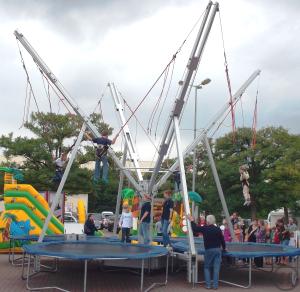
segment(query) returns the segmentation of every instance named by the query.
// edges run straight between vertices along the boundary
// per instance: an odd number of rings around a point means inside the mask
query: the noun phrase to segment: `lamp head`
[[[207,78],[208,79],[204,79],[200,84],[201,85],[206,85],[211,82],[211,79]]]

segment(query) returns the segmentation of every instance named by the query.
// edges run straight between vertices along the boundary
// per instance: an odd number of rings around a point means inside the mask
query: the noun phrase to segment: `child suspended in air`
[[[174,185],[174,189],[175,193],[177,193],[181,191],[181,176],[178,166],[177,168],[173,173]]]
[[[64,170],[67,160],[67,153],[65,153],[63,152],[60,157],[55,160],[54,159],[55,167],[55,174],[53,178],[53,182],[57,183],[61,183],[60,182],[63,176]]]
[[[251,204],[251,200],[249,188],[249,180],[248,182],[250,175],[249,177],[248,168],[249,168],[248,165],[243,165],[239,167],[240,179],[240,180],[242,184],[243,194],[245,200],[244,205],[244,206],[248,206]]]
[[[100,178],[100,171],[101,173],[100,163],[102,163],[102,180],[104,183],[108,183],[108,161],[107,152],[110,145],[114,144],[117,138],[116,136],[113,140],[108,139],[108,131],[105,130],[101,132],[101,137],[92,138],[87,132],[85,136],[94,143],[97,144],[96,152],[95,155],[96,155],[95,164],[94,179],[93,177],[94,182],[98,182]]]

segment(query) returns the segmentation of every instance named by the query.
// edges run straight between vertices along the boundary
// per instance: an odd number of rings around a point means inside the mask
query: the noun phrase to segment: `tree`
[[[29,122],[25,123],[24,127],[32,132],[33,136],[30,138],[21,136],[14,138],[12,133],[8,135],[2,135],[0,138],[0,147],[4,149],[4,154],[8,159],[12,156],[21,156],[26,159],[21,167],[24,172],[26,182],[34,185],[37,189],[42,190],[56,189],[52,182],[52,178],[55,170],[53,159],[59,157],[62,152],[70,152],[74,144],[79,133],[83,121],[76,115],[67,114],[65,115],[50,113],[40,113],[32,113]],[[66,192],[85,193],[92,190],[91,177],[91,171],[79,167],[86,162],[94,159],[93,146],[84,146],[79,152],[79,154],[72,168],[64,189]],[[100,132],[105,129],[111,133],[113,129],[103,122],[99,114],[92,114],[90,118]]]
[[[261,217],[266,217],[270,211],[281,207],[292,208],[295,204],[295,200],[300,200],[299,193],[299,173],[300,169],[299,164],[299,136],[290,134],[286,130],[281,127],[277,128],[271,127],[262,129],[257,132],[257,143],[255,149],[252,149],[251,142],[252,131],[248,128],[242,128],[237,130],[237,138],[235,143],[232,142],[232,134],[227,134],[211,143],[223,190],[225,194],[227,203],[231,212],[237,210],[245,217],[249,216],[249,207],[244,207],[243,203],[242,188],[239,179],[238,167],[243,164],[248,164],[250,177],[250,191],[253,203],[250,210],[252,218]],[[197,150],[201,157],[200,163],[198,166],[198,172],[200,172],[200,181],[197,182],[197,189],[203,195],[204,199],[203,207],[207,210],[217,212],[221,212],[221,207],[211,174],[205,151],[202,146]]]

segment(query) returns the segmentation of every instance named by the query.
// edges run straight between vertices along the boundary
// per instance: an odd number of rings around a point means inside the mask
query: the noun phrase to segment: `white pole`
[[[183,153],[184,157],[190,153],[202,140],[203,139],[203,135],[209,133],[217,123],[224,115],[231,106],[229,102],[228,101],[218,113],[216,117],[209,123],[208,127],[199,134],[196,139],[193,140],[189,146],[187,146]],[[233,102],[234,104],[240,99],[247,88],[255,79],[262,72],[259,70],[255,70],[250,76],[233,96]],[[155,191],[157,191],[162,184],[164,184],[176,169],[178,166],[178,160],[176,160],[170,168],[169,171],[162,176],[155,185],[153,189]]]
[[[120,207],[121,202],[122,192],[124,181],[124,175],[123,171],[120,170],[120,179],[118,188],[118,192],[116,205],[114,222],[113,233],[115,235],[117,234],[117,230],[119,217]],[[125,168],[127,153],[127,146],[125,142],[124,149],[122,163]]]
[[[194,148],[193,155],[193,162],[192,185],[192,191],[195,192],[196,174],[197,169],[196,162],[196,148]],[[198,88],[196,86],[195,89],[195,96],[194,113],[194,139],[196,139],[197,133],[197,92]]]
[[[210,144],[206,135],[204,135],[203,140],[204,144],[206,148],[212,172],[215,182],[224,213],[230,230],[231,238],[234,239],[234,231],[233,226],[230,219],[230,215],[228,209],[225,198],[220,181],[216,167],[211,149]]]
[[[183,83],[180,89],[178,97],[176,100],[168,121],[166,125],[167,125],[162,136],[161,142],[159,150],[159,156],[157,160],[149,182],[149,192],[151,193],[155,184],[156,177],[159,171],[165,155],[166,155],[173,137],[174,131],[172,126],[173,122],[173,117],[176,116],[180,117],[182,113],[185,101],[186,95],[190,85],[191,81],[195,75],[206,43],[214,20],[215,15],[218,9],[218,3],[215,4],[210,15],[210,11],[213,4],[211,1],[208,4],[201,23],[195,42],[188,61],[187,66],[186,72],[183,79]]]
[[[116,111],[119,118],[120,124],[122,128],[123,135],[127,146],[127,150],[129,154],[129,156],[134,166],[139,183],[143,181],[143,176],[140,168],[138,156],[136,148],[136,146],[133,141],[131,133],[129,129],[129,125],[125,123],[127,122],[126,121],[124,113],[124,108],[123,106],[116,87],[114,83],[108,83],[108,86],[110,90],[112,98],[114,102]]]
[[[72,98],[57,78],[45,63],[28,41],[24,36],[24,35],[20,33],[16,30],[14,34],[19,41],[27,51],[32,57],[34,61],[38,66],[60,93],[75,112],[86,124],[89,129],[92,133],[94,137],[99,137],[101,136],[96,126],[92,123],[88,117],[75,101]],[[125,175],[132,184],[137,191],[144,191],[139,184],[129,171],[125,169],[122,169],[122,165],[121,162],[111,148],[108,148],[108,152],[113,161],[114,161],[120,170],[121,168]]]
[[[67,179],[69,173],[72,165],[74,161],[81,142],[86,128],[86,124],[84,123],[79,134],[71,154],[71,156],[68,162],[62,178],[61,180],[55,196],[52,202],[51,207],[48,213],[48,215],[45,221],[43,226],[42,231],[39,237],[38,242],[42,242],[51,219],[54,213],[54,211],[58,204],[60,200],[63,188]],[[61,213],[64,214],[64,212]]]
[[[179,121],[178,117],[175,116],[173,120],[174,122],[175,136],[176,140],[177,152],[181,177],[182,190],[183,196],[183,201],[185,213],[186,217],[187,216],[191,214],[190,210],[188,193],[186,179],[184,163],[182,152],[182,148],[181,141],[179,126]],[[193,233],[190,220],[186,220],[187,224],[189,245],[192,256],[196,256],[196,252],[194,240]]]

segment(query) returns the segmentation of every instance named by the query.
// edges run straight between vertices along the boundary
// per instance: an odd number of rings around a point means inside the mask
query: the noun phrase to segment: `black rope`
[[[46,78],[47,84],[47,89],[46,86],[45,81],[45,77],[43,72],[37,64],[36,64],[38,69],[41,74],[41,76],[43,84],[44,90],[48,100],[49,105],[50,113],[52,113],[52,106],[50,94],[50,88],[48,80]]]
[[[40,111],[35,94],[34,93],[33,89],[29,76],[24,59],[18,42],[17,40],[17,44],[19,52],[22,65],[23,68],[26,75],[26,82],[27,80],[26,91],[25,101],[24,110],[24,114],[26,111],[26,116],[23,115],[23,120],[21,128],[24,125],[25,121],[28,121],[29,112],[31,97],[32,96],[33,98],[38,112],[40,112]],[[28,89],[29,91],[29,96],[28,93]],[[26,108],[27,105],[27,110]]]
[[[140,107],[145,100],[156,85],[160,79],[164,74],[169,67],[175,60],[177,56],[181,51],[186,42],[192,33],[203,16],[206,10],[205,8],[204,10],[193,26],[177,50],[173,55],[171,59],[167,65],[165,67],[161,73],[150,88],[137,106],[132,112],[132,113],[124,124],[120,129],[117,134],[116,137],[120,134],[122,130],[128,123],[136,112]]]
[[[143,131],[146,135],[149,140],[156,150],[158,153],[158,149],[155,144],[152,140],[150,136],[147,132],[147,131],[143,126],[141,122],[139,120],[135,114],[134,115],[134,116],[136,120],[136,121],[139,125]],[[130,106],[127,102],[125,98],[123,96],[121,92],[119,92],[119,93],[122,98],[124,103],[131,113],[133,112],[132,108]]]
[[[158,127],[161,115],[165,105],[169,92],[171,87],[173,76],[175,64],[175,62],[173,62],[173,64],[170,76],[169,83],[165,96],[161,109],[158,116],[156,125],[155,130],[155,135],[154,133],[155,138],[156,138]]]
[[[157,113],[162,96],[163,95],[166,83],[166,82],[168,78],[169,68],[171,67],[168,67],[167,71],[165,73],[164,79],[161,91],[158,98],[152,111],[149,119],[148,122],[147,130],[151,136],[151,133],[153,122],[155,118],[156,113]]]

